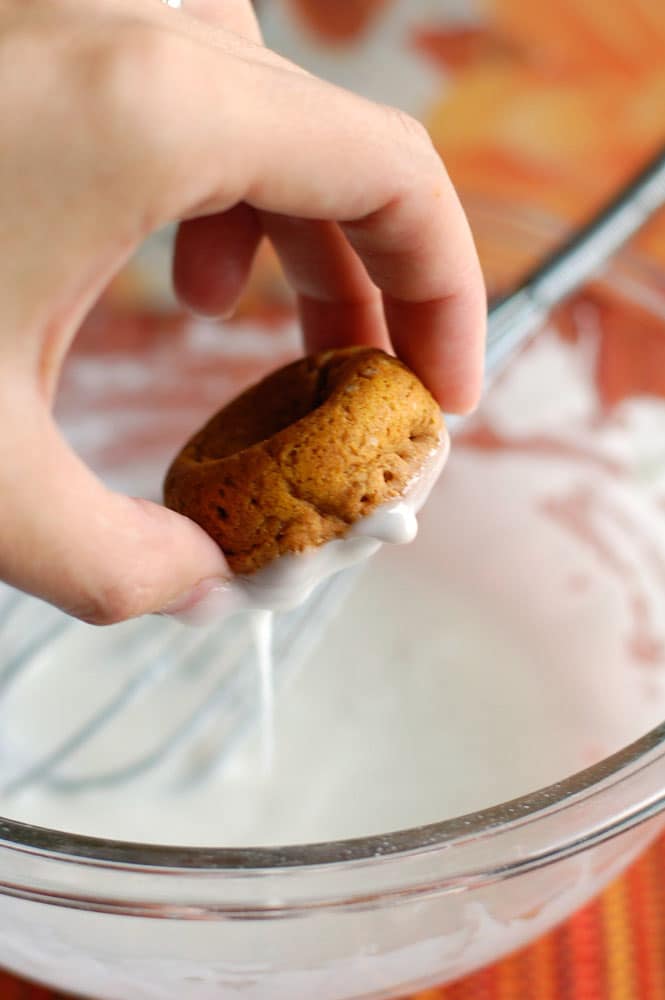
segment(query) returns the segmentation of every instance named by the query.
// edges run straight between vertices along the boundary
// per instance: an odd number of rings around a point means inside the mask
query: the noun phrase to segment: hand
[[[296,291],[307,349],[354,343],[390,346],[421,376],[446,409],[463,412],[476,404],[481,388],[485,306],[482,278],[466,220],[444,169],[421,125],[395,110],[375,105],[315,78],[263,47],[248,0],[187,0],[187,11],[173,10],[154,0],[0,0],[0,116],[4,150],[0,162],[0,495],[1,501],[0,578],[92,623],[109,623],[171,606],[203,581],[225,580],[230,573],[221,552],[195,523],[162,507],[110,492],[69,448],[53,422],[50,410],[61,364],[84,315],[112,276],[151,230],[180,219],[173,279],[180,297],[199,312],[226,314],[239,296],[261,235],[271,237]]]

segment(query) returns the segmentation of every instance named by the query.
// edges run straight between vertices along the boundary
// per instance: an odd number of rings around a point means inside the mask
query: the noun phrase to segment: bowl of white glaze
[[[449,465],[420,517],[420,536],[408,547],[386,547],[366,566],[284,628],[276,665],[274,743],[268,767],[262,751],[260,697],[242,620],[202,632],[157,617],[101,630],[77,623],[26,597],[3,590],[0,603],[0,965],[59,989],[103,1000],[257,1000],[317,996],[322,1000],[397,997],[462,975],[535,938],[594,895],[661,829],[665,794],[665,442],[665,405],[646,367],[629,359],[665,351],[665,277],[655,266],[626,252],[598,282],[544,328],[497,381],[476,416],[455,435]],[[114,486],[154,498],[170,457],[195,426],[243,383],[295,353],[298,339],[291,320],[266,328],[248,320],[227,329],[170,315],[110,316],[101,311],[93,318],[64,377],[59,418],[78,451]],[[479,204],[471,212],[490,284],[506,284],[506,254],[520,267],[527,251],[552,245],[561,233],[541,219]],[[121,713],[102,715],[130,690]]]

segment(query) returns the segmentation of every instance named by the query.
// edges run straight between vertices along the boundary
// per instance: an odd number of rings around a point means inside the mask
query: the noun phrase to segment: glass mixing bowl
[[[80,995],[111,1000],[190,1000],[393,997],[457,977],[536,937],[599,891],[661,828],[665,794],[665,565],[665,403],[658,395],[665,341],[665,277],[656,267],[628,253],[542,331],[494,384],[478,414],[459,431],[448,468],[422,516],[420,538],[406,549],[384,549],[364,570],[294,623],[285,648],[290,661],[301,632],[314,635],[278,682],[275,754],[270,775],[261,770],[252,664],[241,659],[244,701],[215,694],[226,669],[219,656],[243,630],[202,633],[156,618],[101,630],[71,622],[35,601],[3,592],[0,735],[0,877],[0,963],[22,975]],[[290,321],[219,328],[175,316],[109,318],[101,308],[87,326],[63,380],[59,416],[77,447],[113,485],[153,496],[172,453],[193,427],[240,384],[295,352],[297,339]],[[561,234],[550,223],[489,205],[470,205],[490,287],[505,287]],[[192,691],[212,708],[204,726],[178,744],[179,707],[192,711]],[[109,729],[81,734],[76,727],[105,711],[128,683],[134,693]],[[152,753],[167,730],[171,756]],[[180,670],[194,643],[200,655]]]

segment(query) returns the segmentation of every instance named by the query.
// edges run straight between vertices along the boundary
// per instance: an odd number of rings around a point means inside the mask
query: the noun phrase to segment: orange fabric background
[[[665,4],[657,0],[484,0],[484,12],[478,23],[453,27],[423,23],[404,42],[441,71],[441,95],[422,114],[461,192],[485,195],[511,205],[524,203],[553,212],[573,223],[589,215],[665,138]],[[665,1000],[665,838],[595,902],[526,950],[454,985],[420,994],[412,1000]],[[609,334],[602,361],[611,376],[602,393],[608,405],[634,390],[665,393],[665,341],[646,323],[638,343]],[[395,0],[287,0],[301,20],[302,29],[322,45],[359,44]],[[284,292],[273,260],[265,254],[242,309],[266,317],[285,308]],[[56,995],[0,974],[0,1000],[52,1000]],[[635,242],[665,265],[665,218],[659,217]],[[132,282],[126,273],[114,289],[122,297]]]

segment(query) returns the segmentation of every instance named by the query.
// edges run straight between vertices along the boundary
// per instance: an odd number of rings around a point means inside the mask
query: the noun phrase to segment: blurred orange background
[[[570,228],[586,218],[665,141],[665,2],[656,0],[480,0],[476,3],[417,0],[265,0],[260,6],[269,40],[314,69],[339,71],[343,81],[362,79],[363,63],[379,77],[383,57],[385,77],[409,73],[409,111],[422,117],[464,199],[485,198],[517,211],[526,206],[557,218]],[[665,841],[661,841],[616,885],[560,929],[518,955],[453,986],[419,995],[423,1000],[665,1000]],[[607,317],[605,337],[599,359],[599,391],[606,406],[633,392],[665,393],[665,350],[662,326],[636,313],[627,318],[625,301],[596,297]],[[263,249],[239,315],[270,323],[289,314],[290,302],[273,255]],[[107,317],[106,332],[126,313],[150,312],[145,271],[132,265],[115,281],[101,310]],[[665,219],[662,214],[635,240],[636,249],[665,265]],[[1,999],[47,1000],[49,992],[0,977]]]

